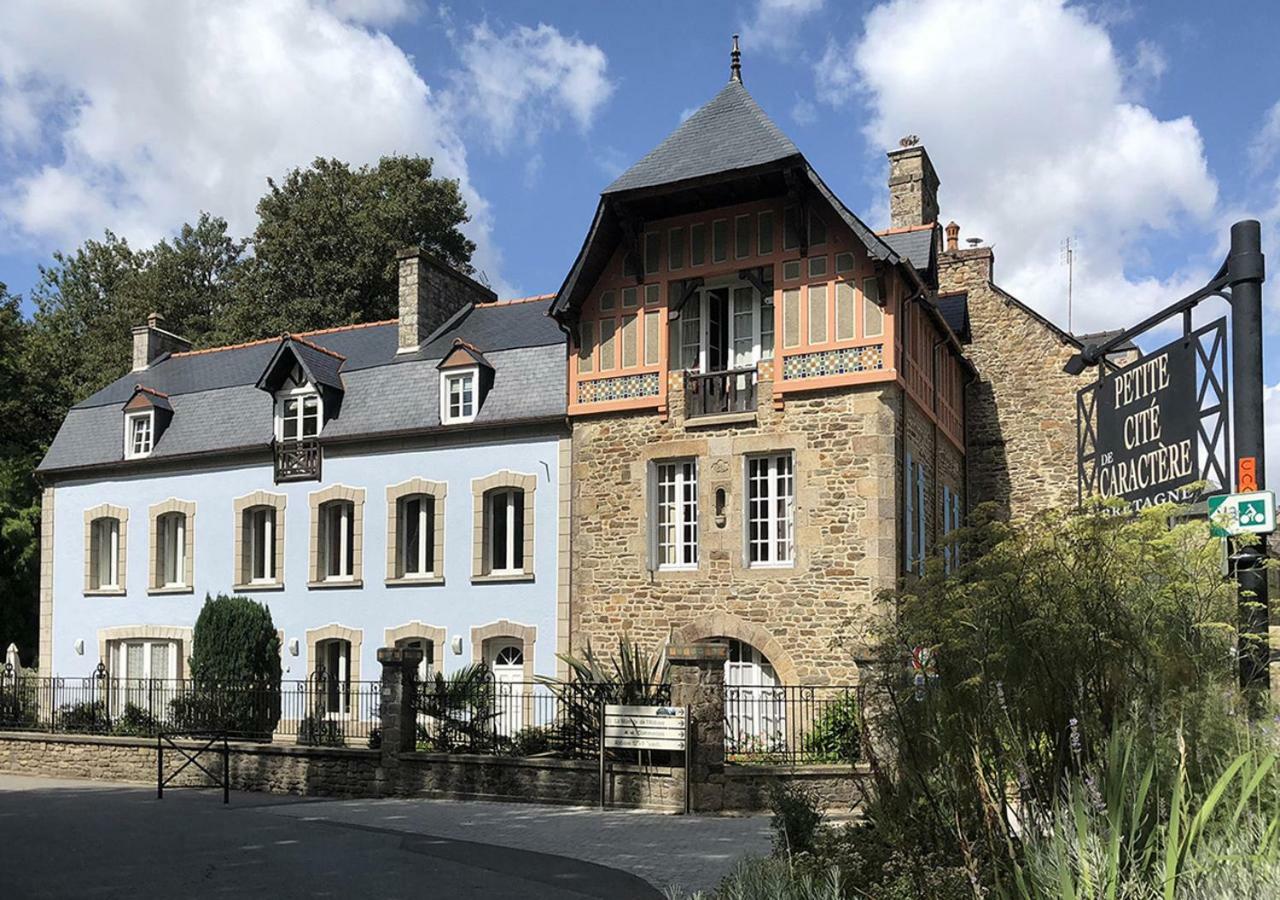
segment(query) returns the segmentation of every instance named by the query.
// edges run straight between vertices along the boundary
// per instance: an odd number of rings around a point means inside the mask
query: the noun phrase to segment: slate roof
[[[714,98],[696,111],[662,142],[628,169],[603,191],[608,194],[667,184],[708,175],[748,168],[799,155],[799,149],[767,116],[739,81],[730,81]]]
[[[932,227],[879,233],[879,238],[885,243],[900,257],[909,259],[918,271],[924,272],[932,269],[935,255],[936,244],[934,236],[934,231]]]
[[[551,300],[547,297],[529,301],[492,303],[463,310],[433,334],[417,353],[397,354],[398,324],[393,321],[309,333],[289,342],[295,352],[308,353],[307,364],[326,367],[326,380],[337,374],[343,397],[337,416],[328,420],[321,433],[322,444],[440,428],[437,365],[459,337],[483,351],[495,371],[494,382],[471,428],[542,421],[565,416],[567,396],[564,335],[547,313]],[[168,355],[143,372],[131,372],[71,408],[37,472],[66,474],[82,468],[123,462],[123,407],[139,383],[168,395],[174,417],[148,458],[129,465],[235,451],[267,451],[273,438],[273,398],[255,384],[280,347],[282,338],[226,348]],[[341,355],[344,360],[306,345],[310,343]]]
[[[968,342],[971,338],[971,330],[967,292],[957,292],[938,296],[937,302],[939,310],[954,334],[963,342]]]

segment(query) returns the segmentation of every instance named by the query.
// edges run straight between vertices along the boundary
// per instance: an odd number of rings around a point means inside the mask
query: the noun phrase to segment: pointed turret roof
[[[603,191],[605,195],[669,184],[696,178],[764,165],[800,155],[798,148],[764,112],[740,81],[730,81],[716,96],[695,112],[655,148],[632,166]]]

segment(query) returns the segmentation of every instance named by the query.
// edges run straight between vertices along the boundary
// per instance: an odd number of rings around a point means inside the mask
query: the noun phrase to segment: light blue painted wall
[[[275,485],[271,464],[201,469],[155,476],[114,477],[95,481],[61,482],[54,484],[53,673],[66,676],[90,675],[98,661],[98,629],[110,626],[139,624],[193,626],[206,594],[230,593],[233,582],[234,499],[259,489],[285,494],[285,590],[257,592],[250,595],[269,605],[276,627],[285,631],[285,645],[297,637],[300,655],[283,654],[286,678],[304,678],[315,666],[307,657],[305,631],[332,623],[363,630],[360,678],[377,680],[376,650],[383,645],[384,629],[417,620],[463,638],[462,655],[436,648],[436,666],[450,671],[471,662],[470,628],[504,618],[536,627],[535,672],[550,675],[555,672],[558,482],[558,436],[548,434],[519,440],[399,449],[354,455],[325,454],[322,481]],[[472,584],[472,480],[504,469],[536,475],[534,534],[535,581],[522,583]],[[386,488],[416,476],[446,483],[444,585],[393,588],[386,585]],[[309,494],[335,484],[365,488],[363,588],[357,589],[308,589]],[[147,595],[149,530],[148,507],[171,497],[195,502],[193,594]],[[84,511],[104,502],[129,508],[126,597],[84,596]],[[84,640],[84,656],[74,654],[77,639]]]

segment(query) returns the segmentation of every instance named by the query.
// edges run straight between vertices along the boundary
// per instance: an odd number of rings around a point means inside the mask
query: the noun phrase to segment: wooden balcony
[[[320,480],[321,474],[322,453],[318,438],[307,438],[299,440],[278,440],[273,442],[274,458],[274,479],[276,483],[312,480]]]
[[[689,418],[756,411],[757,405],[757,371],[754,367],[701,374],[685,372],[685,416]]]

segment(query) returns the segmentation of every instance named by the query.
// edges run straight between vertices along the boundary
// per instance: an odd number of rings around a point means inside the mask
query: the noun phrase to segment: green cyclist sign
[[[1245,533],[1267,534],[1275,531],[1275,507],[1274,494],[1268,490],[1255,492],[1216,496],[1208,498],[1207,509],[1213,535],[1222,537]]]

